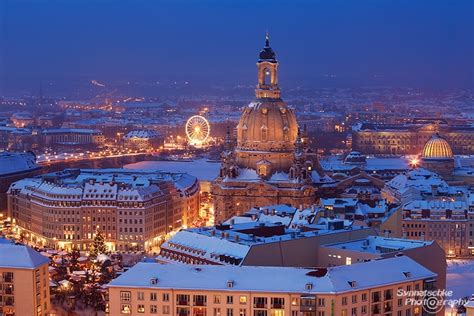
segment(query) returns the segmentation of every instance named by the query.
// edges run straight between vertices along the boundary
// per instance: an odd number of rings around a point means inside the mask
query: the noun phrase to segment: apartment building
[[[49,286],[49,276],[48,267],[49,259],[38,253],[28,246],[20,245],[16,245],[5,239],[0,239],[0,315],[5,316],[21,316],[25,315],[40,316],[46,316],[51,308]]]
[[[316,269],[248,266],[244,267],[205,265],[186,265],[147,263],[140,263],[110,283],[108,289],[109,293],[108,314],[113,315],[243,316],[321,316],[340,315],[344,316],[369,315],[380,315],[415,316],[422,315],[422,306],[407,304],[406,297],[399,295],[400,291],[427,290],[436,288],[436,274],[406,256],[337,267]]]
[[[8,215],[12,217],[18,233],[25,235],[30,241],[44,246],[86,250],[99,228],[105,235],[107,245],[111,251],[123,251],[148,249],[160,243],[160,238],[171,231],[191,223],[199,216],[199,183],[197,178],[184,173],[171,173],[122,169],[67,169],[63,171],[21,180],[12,184],[8,192]]]

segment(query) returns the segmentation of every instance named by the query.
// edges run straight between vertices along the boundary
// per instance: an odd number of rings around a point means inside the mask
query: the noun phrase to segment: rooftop
[[[13,183],[10,187],[10,190],[21,190],[32,195],[37,195],[46,196],[50,199],[71,200],[91,199],[112,200],[133,200],[140,201],[147,200],[157,194],[162,193],[158,185],[167,182],[173,183],[176,188],[185,194],[198,189],[198,182],[196,178],[185,173],[169,173],[165,172],[122,169],[66,169],[62,171],[43,175],[33,178],[26,178]]]
[[[230,266],[208,265],[188,265],[145,263],[139,263],[110,283],[108,287],[128,287],[158,289],[215,290],[220,291],[239,291],[316,294],[321,293],[338,293],[371,288],[380,286],[436,277],[437,275],[406,256],[392,258],[330,268],[312,269],[280,267]],[[157,281],[152,284],[151,280]]]
[[[27,246],[23,245],[17,245],[8,241],[4,239],[0,239],[0,268],[7,268],[30,269],[34,269],[45,264],[49,264],[49,259],[43,256],[31,248]]]
[[[404,250],[417,248],[429,245],[433,243],[433,241],[427,241],[413,240],[397,238],[388,238],[377,236],[370,236],[363,239],[345,242],[330,244],[323,245],[322,247],[330,248],[343,249],[360,252],[378,254],[396,252]]]
[[[40,169],[40,166],[36,164],[36,157],[31,153],[18,153],[4,152],[0,152],[0,177],[3,176]]]

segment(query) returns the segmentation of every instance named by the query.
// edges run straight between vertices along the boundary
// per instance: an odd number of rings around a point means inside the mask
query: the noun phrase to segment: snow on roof
[[[257,173],[254,169],[247,168],[244,168],[240,169],[237,177],[232,179],[232,181],[237,181],[241,180],[248,181],[259,181],[260,179],[259,175]]]
[[[373,213],[384,214],[388,211],[388,206],[384,201],[380,201],[373,207],[364,203],[358,203],[356,207],[356,213],[360,215],[375,214]]]
[[[314,276],[315,270],[302,268],[280,267],[272,267],[205,265],[186,265],[147,263],[139,263],[123,274],[109,283],[109,287],[133,287],[159,289],[206,290],[227,291],[242,291],[280,293],[305,293],[309,294],[349,292],[392,284],[401,283],[436,277],[437,275],[408,257],[404,256],[379,260],[318,270],[324,275],[320,277]],[[151,280],[157,281],[152,284]]]
[[[402,192],[406,191],[410,187],[414,188],[421,192],[431,192],[433,186],[446,189],[450,186],[437,174],[422,168],[418,168],[410,171],[405,174],[398,175],[391,180],[387,182],[386,186],[396,191]]]
[[[199,184],[196,178],[187,174],[145,171],[124,169],[66,169],[61,172],[53,173],[34,178],[29,178],[17,181],[10,186],[10,190],[17,189],[22,190],[22,193],[45,197],[48,199],[89,200],[126,200],[143,201],[148,200],[154,196],[158,195],[162,192],[158,184],[165,181],[172,182],[174,186],[185,194],[192,193],[199,189]]]
[[[186,173],[192,175],[196,177],[200,180],[208,181],[212,181],[219,173],[220,163],[216,162],[209,161],[206,159],[200,159],[192,161],[144,161],[136,163],[130,164],[124,166],[125,169],[139,170],[154,171],[159,170],[164,172],[181,173]]]
[[[464,212],[468,210],[468,206],[466,202],[462,201],[454,201],[448,200],[444,201],[440,200],[415,200],[410,202],[403,206],[403,210],[428,210],[441,211],[450,210],[455,211]]]
[[[216,255],[224,255],[244,259],[250,248],[248,245],[241,244],[233,240],[229,240],[225,238],[221,238],[218,236],[212,236],[189,230],[184,230],[178,232],[161,247],[168,248],[172,248],[178,246],[185,246],[202,252],[199,256],[206,259],[214,261],[213,256]]]
[[[47,129],[42,132],[44,134],[57,134],[66,133],[85,134],[100,134],[102,133],[100,130],[94,129],[70,128],[57,128],[53,129]]]
[[[0,268],[7,268],[30,269],[34,269],[45,264],[49,264],[49,259],[27,246],[23,245],[17,245],[12,243],[4,242],[0,242]]]
[[[273,182],[280,181],[289,181],[289,177],[287,173],[281,172],[276,172],[270,177],[269,181],[275,181]]]
[[[135,130],[131,131],[124,136],[124,139],[141,138],[148,139],[153,138],[157,138],[161,137],[161,134],[156,131],[152,130]]]
[[[36,164],[36,159],[34,155],[30,153],[20,153],[0,152],[0,177],[12,174],[17,173],[25,172],[35,170],[40,168],[40,166]]]
[[[401,171],[409,169],[409,162],[407,157],[384,158],[374,157],[366,157],[365,162],[354,164],[345,162],[341,156],[327,156],[329,157],[324,157],[320,160],[320,164],[324,171],[347,171],[358,167],[366,171],[398,170]]]
[[[363,239],[324,245],[321,247],[330,248],[343,249],[361,252],[381,254],[383,253],[396,252],[404,250],[422,247],[433,244],[433,241],[426,241],[406,239],[396,238],[388,238],[377,236],[370,236]]]
[[[324,210],[314,207],[310,207],[312,208],[298,209],[297,209],[293,216],[293,217],[289,226],[289,227],[293,228],[302,227],[312,224],[317,216],[317,213]]]

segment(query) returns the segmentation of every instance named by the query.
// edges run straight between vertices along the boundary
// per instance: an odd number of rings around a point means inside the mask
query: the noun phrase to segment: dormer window
[[[227,288],[233,288],[234,286],[234,281],[233,280],[229,280],[228,282],[227,280]]]

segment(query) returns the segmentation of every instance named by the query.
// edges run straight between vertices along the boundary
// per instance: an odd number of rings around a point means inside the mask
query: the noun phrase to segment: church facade
[[[225,144],[225,148],[221,156],[221,166],[219,174],[212,184],[211,191],[213,195],[216,222],[223,221],[234,215],[241,214],[253,207],[277,204],[287,204],[297,207],[310,205],[316,201],[316,193],[318,185],[325,182],[331,182],[330,178],[324,176],[315,153],[309,148],[308,140],[305,130],[300,131],[293,109],[286,104],[281,98],[278,82],[278,63],[275,53],[269,45],[269,39],[267,34],[265,47],[260,53],[257,65],[257,74],[258,82],[255,92],[256,100],[245,107],[237,126],[237,139],[235,143],[228,130]]]

